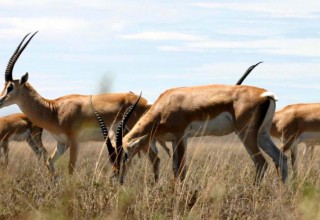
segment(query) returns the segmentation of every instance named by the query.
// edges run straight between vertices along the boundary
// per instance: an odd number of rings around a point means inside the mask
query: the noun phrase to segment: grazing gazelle
[[[139,145],[145,146],[151,140],[155,138],[167,141],[173,142],[175,147],[173,159],[174,167],[174,176],[183,179],[185,175],[185,153],[188,137],[203,136],[209,135],[214,136],[220,136],[229,134],[235,132],[241,140],[252,159],[256,167],[256,173],[255,182],[258,184],[263,177],[268,164],[260,151],[261,147],[273,160],[276,166],[281,168],[281,173],[282,181],[285,182],[287,178],[287,158],[275,145],[272,141],[269,133],[275,109],[275,96],[264,89],[250,86],[212,85],[202,86],[174,88],[162,93],[154,104],[135,125],[131,131],[124,137],[122,146],[130,161],[132,157],[136,152]],[[121,175],[121,182],[125,173],[125,165]],[[123,134],[119,134],[120,139]]]
[[[47,151],[43,146],[41,137],[43,129],[31,123],[29,119],[23,114],[19,113],[20,114],[14,114],[3,117],[0,118],[0,153],[3,149],[4,157],[4,165],[7,166],[8,164],[8,158],[9,148],[8,150],[9,141],[26,141],[34,152],[39,158],[42,156],[46,159]]]
[[[125,128],[126,122],[130,116],[134,109],[136,104],[138,103],[140,98],[139,98],[135,104],[135,105],[131,106],[129,110],[128,110],[120,124],[119,124],[117,132],[117,139],[116,137],[117,144],[116,144],[118,151],[118,164],[120,165],[122,150],[121,145],[122,147],[122,138],[118,137],[122,137],[123,131],[123,130],[127,130]],[[106,139],[106,144],[110,146],[110,148],[113,148],[110,140],[108,136],[107,137],[107,132],[103,121],[99,115],[99,113],[95,110],[93,105],[91,103],[93,111],[96,115],[97,119],[99,122],[102,132],[104,135]],[[257,64],[250,66],[238,81],[235,85],[241,85],[245,78],[249,75],[252,70],[262,62],[258,62]],[[137,153],[140,150],[148,151],[148,142],[143,143],[145,144],[140,144],[139,147],[140,148],[136,148],[133,154]],[[155,142],[155,137],[150,139],[151,143]],[[156,148],[151,148],[150,152],[151,151],[157,152]],[[120,181],[122,184],[123,180],[123,176],[124,175],[120,176]],[[173,167],[174,171],[177,169],[173,163]],[[173,145],[173,151],[175,151],[175,145]],[[161,138],[157,138],[158,141],[162,140]],[[158,158],[157,163],[159,163],[159,159]],[[154,147],[156,146],[154,145],[150,145]],[[158,169],[156,173],[159,173]]]
[[[283,144],[282,148],[284,152],[290,149],[291,151],[291,160],[293,171],[295,177],[297,174],[297,145],[302,142],[304,142],[308,145],[312,144],[320,143],[320,103],[311,103],[309,104],[295,104],[287,106],[280,110],[275,113],[273,121],[270,132],[272,136],[280,139]]]
[[[21,46],[29,34],[25,36],[11,57],[7,66],[5,74],[5,85],[0,97],[0,108],[11,105],[17,104],[21,110],[30,120],[34,124],[47,130],[57,141],[57,146],[54,152],[47,162],[47,166],[51,172],[54,172],[54,163],[69,147],[70,149],[69,173],[73,173],[76,161],[79,142],[90,141],[102,141],[104,140],[94,114],[90,106],[89,100],[90,96],[84,95],[68,95],[52,100],[45,99],[32,87],[28,81],[28,72],[19,79],[14,80],[12,76],[12,71],[17,60],[36,33],[29,38],[23,46]],[[138,96],[132,93],[116,93],[114,94],[102,94],[93,96],[92,101],[100,114],[104,122],[109,125],[116,124],[120,121],[126,109],[134,103]],[[149,107],[145,99],[142,97],[133,115],[128,122],[128,127],[131,129],[141,116]],[[114,157],[110,156],[110,160],[115,164]],[[151,158],[154,154],[149,156],[152,161],[156,160],[156,158]],[[117,166],[114,166],[114,172],[117,172]],[[117,126],[113,126],[115,130]]]
[[[275,145],[271,139],[269,132],[271,126],[275,108],[275,96],[271,93],[258,87],[235,85],[213,85],[175,88],[168,90],[161,94],[157,100],[152,106],[135,125],[129,133],[122,138],[122,133],[125,122],[131,116],[128,113],[119,126],[117,134],[117,148],[122,147],[125,152],[126,159],[124,161],[120,178],[122,184],[127,166],[140,147],[147,146],[149,142],[155,139],[172,142],[174,149],[173,164],[174,176],[184,179],[186,170],[185,163],[185,154],[188,137],[207,136],[222,136],[235,132],[241,140],[252,159],[256,167],[255,183],[259,183],[263,177],[267,167],[267,163],[260,150],[261,147],[273,160],[277,168],[280,168],[282,181],[285,182],[287,178],[287,158]],[[237,84],[241,84],[244,76]]]

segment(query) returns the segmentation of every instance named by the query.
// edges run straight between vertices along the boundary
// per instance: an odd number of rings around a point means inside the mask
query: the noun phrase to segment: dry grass
[[[178,185],[174,185],[171,167],[171,160],[164,152],[160,151],[161,165],[161,176],[159,184],[154,183],[150,165],[144,156],[135,159],[123,186],[119,186],[117,182],[110,180],[110,165],[107,159],[107,152],[103,150],[100,158],[101,143],[88,143],[81,146],[76,174],[72,176],[67,175],[68,152],[56,163],[58,177],[50,177],[42,161],[38,161],[26,144],[22,143],[11,143],[9,168],[0,170],[0,219],[241,219],[320,219],[320,183],[319,172],[320,158],[316,156],[311,159],[301,158],[299,164],[299,177],[295,180],[289,180],[288,184],[284,185],[280,182],[273,165],[270,161],[268,171],[265,178],[260,187],[253,187],[254,171],[253,164],[244,148],[233,135],[225,138],[199,138],[190,140],[188,151],[188,160],[189,170],[186,180]],[[55,144],[52,140],[46,139],[44,144],[51,153]],[[319,153],[316,149],[315,154]]]

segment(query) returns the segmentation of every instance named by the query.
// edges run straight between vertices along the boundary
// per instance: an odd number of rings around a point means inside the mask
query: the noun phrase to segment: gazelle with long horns
[[[121,156],[122,154],[122,138],[121,138],[125,129],[127,121],[139,101],[140,97],[134,105],[130,107],[130,108],[124,116],[123,119],[119,125],[117,131],[116,144],[116,148],[118,153],[117,158],[118,156],[118,163],[120,167]],[[111,147],[109,148],[113,148],[110,140],[108,136],[107,137],[106,127],[98,112],[93,108],[95,107],[91,104],[101,128],[102,132],[104,134],[106,141],[106,145]],[[237,82],[236,85],[241,85],[245,78],[250,74],[252,70],[262,62],[258,62],[257,64],[250,66],[242,76]],[[148,151],[148,143],[145,143],[145,145],[139,145],[139,147],[135,149],[134,153],[131,157],[142,149],[145,151]],[[124,177],[123,179],[123,175],[121,176],[120,177],[120,182],[123,183]],[[175,165],[176,164],[173,164],[173,168],[174,172],[176,170]],[[151,139],[151,143],[152,143],[156,140],[155,139]],[[175,145],[172,145],[173,149],[174,152],[175,150]],[[150,149],[153,151],[157,152],[157,150],[155,149]],[[162,139],[156,139],[159,141]],[[157,161],[159,164],[159,159]],[[125,166],[125,162],[123,165]]]
[[[90,96],[84,95],[68,95],[52,100],[45,99],[34,89],[28,81],[28,73],[22,76],[20,80],[13,80],[12,73],[15,64],[18,59],[31,40],[37,32],[29,38],[22,47],[24,41],[30,34],[26,35],[18,46],[10,59],[5,72],[5,85],[0,97],[0,108],[11,105],[17,104],[21,110],[34,124],[47,130],[57,141],[57,146],[54,152],[48,160],[47,165],[50,171],[54,173],[54,163],[69,147],[70,149],[69,173],[73,173],[75,167],[79,142],[90,141],[102,141],[104,140],[94,114],[90,106]],[[92,103],[94,103],[96,110],[100,113],[103,120],[107,125],[117,124],[121,120],[122,116],[127,108],[133,105],[138,96],[132,93],[117,93],[113,94],[102,94],[92,96]],[[131,128],[149,107],[145,99],[142,97],[132,117],[128,122],[128,127]],[[114,172],[118,171],[114,155],[114,149],[108,148],[110,155],[110,160],[114,165]],[[152,162],[157,159],[157,155],[150,152],[149,157]],[[117,126],[113,126],[114,131]]]
[[[127,165],[140,146],[147,146],[154,138],[172,142],[175,148],[173,159],[174,176],[184,179],[186,171],[185,160],[185,154],[188,137],[207,136],[220,136],[229,134],[235,132],[241,140],[252,159],[256,167],[256,172],[255,183],[259,183],[263,177],[267,167],[267,163],[260,150],[260,148],[272,158],[277,168],[280,168],[282,181],[285,182],[287,178],[287,158],[275,145],[271,139],[269,133],[275,109],[275,96],[264,89],[250,86],[212,85],[205,86],[185,87],[170,89],[161,94],[157,100],[152,106],[135,125],[129,133],[122,138],[122,128],[118,129],[117,139],[118,147],[122,146],[128,159],[123,165],[120,180],[122,183],[125,174]],[[128,120],[127,117],[122,120]]]
[[[41,137],[43,129],[35,125],[22,113],[17,113],[19,114],[14,114],[6,116],[0,118],[0,157],[1,155],[1,150],[3,151],[4,161],[4,165],[8,167],[9,153],[9,141],[26,141],[30,147],[40,160],[41,156],[46,160],[47,152],[43,146]]]

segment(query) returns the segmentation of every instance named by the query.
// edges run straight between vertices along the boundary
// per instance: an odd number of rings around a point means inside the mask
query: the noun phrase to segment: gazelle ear
[[[22,76],[19,82],[21,86],[22,85],[25,84],[28,80],[28,71],[26,74]]]
[[[134,147],[140,143],[147,138],[148,134],[144,135],[140,137],[134,139],[127,145],[130,147]]]

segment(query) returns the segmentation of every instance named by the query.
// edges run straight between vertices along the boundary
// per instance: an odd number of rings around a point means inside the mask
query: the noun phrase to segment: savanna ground
[[[0,169],[0,219],[320,219],[320,156],[317,148],[313,158],[300,156],[299,165],[299,176],[294,181],[291,177],[285,186],[281,183],[274,167],[270,160],[267,173],[260,187],[253,186],[254,176],[254,168],[253,164],[244,148],[234,135],[223,138],[200,138],[190,139],[188,151],[188,162],[189,170],[186,180],[178,185],[174,185],[170,158],[160,148],[161,168],[160,182],[155,185],[150,165],[145,156],[137,157],[133,162],[124,185],[120,186],[116,181],[110,180],[111,171],[106,152],[101,143],[90,143],[82,144],[79,153],[76,174],[70,177],[67,172],[67,166],[69,155],[68,151],[56,164],[58,177],[54,178],[50,176],[42,161],[37,161],[36,157],[25,143],[11,142],[10,147],[10,159],[8,169]],[[56,142],[49,138],[44,138],[44,144],[49,152],[53,151]]]

